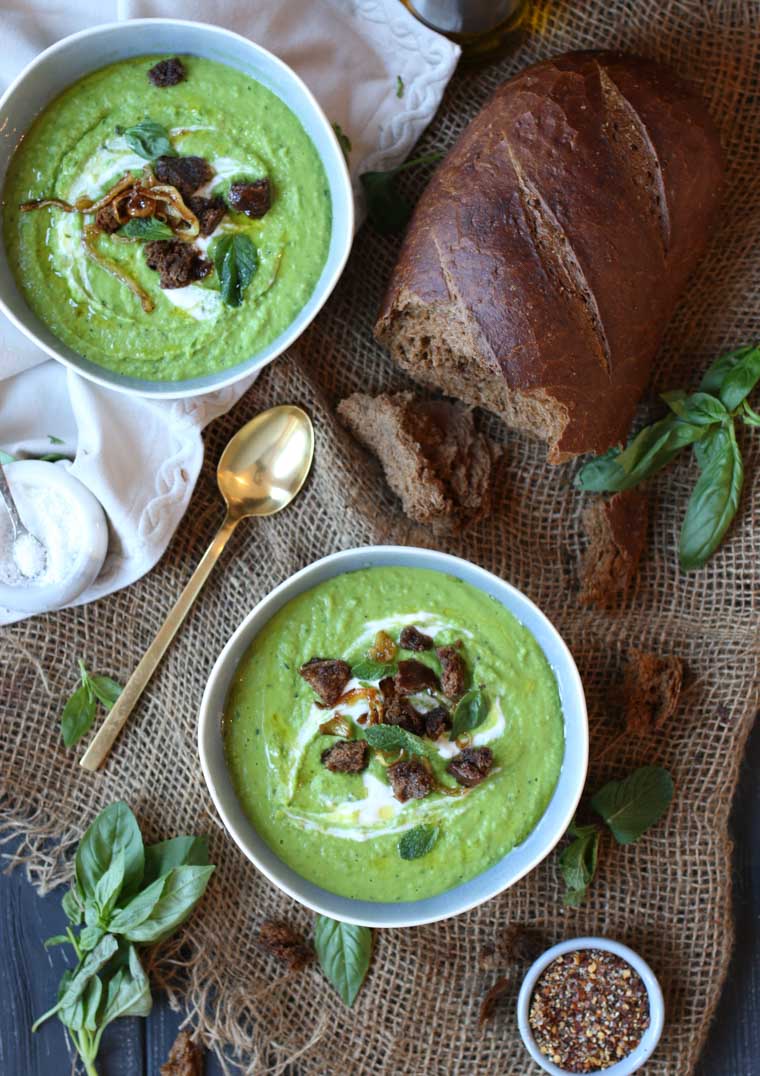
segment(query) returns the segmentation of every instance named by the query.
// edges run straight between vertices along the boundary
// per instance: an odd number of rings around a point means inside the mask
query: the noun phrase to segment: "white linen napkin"
[[[1,13],[0,92],[40,50],[66,34],[117,18],[177,17],[222,25],[252,39],[281,57],[305,79],[331,121],[338,123],[351,140],[350,166],[355,185],[359,173],[376,168],[389,168],[403,160],[433,116],[459,56],[459,48],[417,22],[398,0],[301,0],[297,4],[271,0],[185,0],[180,9],[174,0],[72,0],[67,4],[11,0]],[[50,435],[65,441],[54,449],[75,456],[70,470],[96,494],[109,517],[110,547],[102,574],[74,604],[89,602],[135,581],[157,563],[187,507],[203,458],[202,428],[230,408],[252,383],[254,376],[221,391],[186,400],[164,401],[132,397],[102,388],[49,359],[0,314],[0,447],[13,454],[34,455],[50,452]],[[0,609],[0,625],[20,619],[20,614]],[[402,79],[403,96],[397,96],[398,76]]]

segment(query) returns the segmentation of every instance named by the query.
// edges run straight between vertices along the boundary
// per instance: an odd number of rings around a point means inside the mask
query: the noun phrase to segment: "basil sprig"
[[[75,690],[66,703],[61,715],[61,733],[65,747],[71,747],[87,733],[93,724],[98,701],[109,711],[122,692],[122,686],[110,677],[102,675],[91,675],[87,670],[81,658],[78,663],[80,670],[80,686]]]
[[[163,222],[151,217],[145,218],[132,218],[117,231],[119,235],[147,242],[151,241],[172,239],[174,234],[171,228]]]
[[[168,130],[162,125],[149,119],[123,130],[123,136],[128,146],[138,155],[147,160],[153,161],[162,156],[176,156],[177,154],[171,143]]]
[[[635,842],[663,816],[673,798],[674,786],[669,772],[660,766],[645,766],[636,770],[623,780],[607,782],[590,800],[591,807],[602,819],[618,843],[623,845]],[[579,825],[574,821],[567,830],[572,842],[564,848],[559,858],[560,869],[566,888],[564,903],[569,906],[579,906],[586,897],[587,889],[596,874],[601,831],[597,824]]]
[[[336,989],[347,1007],[352,1007],[369,969],[372,951],[372,931],[366,927],[337,921],[318,914],[315,926],[315,949],[320,966],[328,979]]]
[[[425,155],[406,162],[388,171],[373,171],[361,174],[359,178],[364,192],[369,220],[375,229],[382,234],[391,234],[405,229],[412,214],[412,208],[398,192],[395,185],[395,178],[400,172],[440,160],[445,155],[440,152]]]
[[[69,925],[64,934],[47,939],[45,946],[70,942],[78,963],[64,973],[55,1005],[34,1023],[33,1031],[54,1014],[67,1028],[88,1074],[96,1075],[95,1062],[104,1028],[113,1020],[127,1015],[148,1016],[152,1003],[149,983],[135,945],[157,942],[168,936],[188,917],[203,894],[214,867],[209,865],[205,840],[187,835],[145,847],[136,819],[125,802],[115,802],[100,812],[81,840],[75,857],[75,880],[61,903]]]
[[[661,396],[671,410],[667,416],[640,431],[623,451],[615,447],[602,456],[587,463],[576,476],[576,485],[583,490],[616,492],[629,489],[666,467],[684,447],[692,445],[701,473],[688,505],[681,532],[679,554],[680,566],[687,571],[703,566],[719,545],[737,512],[743,483],[743,464],[735,433],[735,422],[739,419],[749,426],[760,426],[760,418],[749,405],[748,397],[760,379],[760,345],[751,345],[721,356],[707,370],[696,392],[670,391]]]
[[[242,304],[244,292],[250,283],[258,266],[258,258],[255,246],[248,236],[240,234],[221,236],[214,247],[213,256],[216,269],[220,282],[221,297],[226,306],[238,307]]]

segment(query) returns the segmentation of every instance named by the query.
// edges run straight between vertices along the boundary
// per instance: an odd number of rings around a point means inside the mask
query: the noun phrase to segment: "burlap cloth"
[[[195,749],[196,715],[206,677],[225,640],[256,601],[294,570],[333,550],[373,542],[425,543],[427,536],[406,524],[374,465],[335,423],[334,404],[352,390],[376,391],[406,384],[370,335],[374,314],[399,244],[362,230],[339,288],[298,351],[272,365],[237,407],[208,430],[206,465],[186,518],[164,559],[149,576],[123,592],[86,607],[28,621],[2,631],[1,744],[5,832],[25,836],[19,855],[41,892],[65,878],[73,845],[97,810],[120,796],[131,802],[149,839],[189,831],[208,831],[217,870],[205,902],[176,943],[157,955],[155,973],[176,990],[207,1044],[231,1047],[249,1072],[277,1071],[297,1057],[297,1072],[313,1074],[535,1073],[518,1038],[512,998],[483,1032],[477,1026],[478,1003],[494,977],[478,970],[479,948],[511,920],[539,924],[551,941],[580,934],[605,934],[629,943],[651,961],[665,989],[668,1016],[663,1041],[647,1072],[688,1074],[697,1060],[731,953],[729,807],[754,706],[760,520],[752,488],[760,455],[760,435],[744,427],[739,432],[748,472],[738,522],[706,569],[686,576],[677,569],[677,536],[695,469],[683,462],[653,485],[650,542],[635,593],[620,613],[605,615],[579,607],[576,596],[583,496],[572,488],[573,469],[546,466],[544,448],[489,421],[489,433],[507,448],[493,514],[460,538],[438,541],[440,547],[478,562],[521,588],[546,611],[569,642],[584,678],[591,714],[591,785],[650,761],[668,766],[677,781],[675,804],[664,822],[627,850],[604,844],[598,876],[581,910],[563,910],[555,854],[507,893],[448,923],[379,934],[370,975],[353,1012],[346,1011],[316,968],[288,978],[256,945],[257,926],[264,917],[283,917],[310,930],[311,916],[273,888],[224,836],[205,789]],[[750,1],[535,3],[530,33],[512,57],[477,75],[457,75],[423,146],[446,148],[501,80],[529,63],[570,48],[620,46],[666,61],[699,83],[722,129],[730,168],[723,219],[667,333],[651,389],[694,385],[699,371],[720,351],[758,337],[758,208],[760,204],[759,5]],[[300,402],[315,419],[318,440],[313,477],[295,504],[277,518],[241,526],[101,776],[87,775],[60,743],[58,723],[62,702],[74,685],[78,656],[94,670],[127,678],[214,532],[222,513],[214,482],[215,463],[228,437],[256,411],[278,402]],[[656,738],[617,740],[620,719],[612,703],[623,657],[632,644],[681,655],[689,667],[686,694],[676,719]]]

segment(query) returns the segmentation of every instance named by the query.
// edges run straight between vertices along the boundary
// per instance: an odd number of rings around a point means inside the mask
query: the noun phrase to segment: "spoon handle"
[[[80,761],[80,766],[89,771],[96,771],[107,757],[119,733],[124,726],[147,684],[185,618],[239,520],[228,513],[216,535],[207,549],[191,577],[128,681],[123,691],[99,728]]]
[[[4,505],[10,517],[14,540],[20,535],[24,533],[26,529],[20,518],[9,484],[4,469],[4,465],[0,465],[0,500]]]

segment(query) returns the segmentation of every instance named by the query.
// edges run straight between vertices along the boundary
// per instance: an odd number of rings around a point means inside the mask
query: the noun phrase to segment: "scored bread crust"
[[[420,198],[387,290],[374,332],[414,379],[502,415],[508,425],[531,432],[549,442],[549,461],[558,463],[583,452],[602,452],[625,439],[667,322],[688,277],[704,248],[719,200],[723,168],[719,137],[701,100],[667,68],[640,58],[612,52],[577,52],[537,64],[502,85],[462,134]]]

